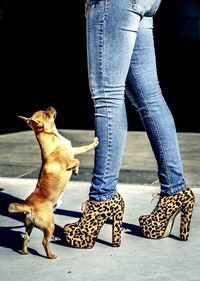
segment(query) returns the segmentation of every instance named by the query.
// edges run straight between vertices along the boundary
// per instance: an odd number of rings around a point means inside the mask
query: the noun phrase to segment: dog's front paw
[[[79,172],[79,165],[77,166],[72,169],[73,175],[77,176]]]
[[[99,143],[99,140],[96,136],[93,140],[94,147],[97,147]]]

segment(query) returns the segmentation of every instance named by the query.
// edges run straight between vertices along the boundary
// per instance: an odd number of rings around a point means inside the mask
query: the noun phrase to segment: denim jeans
[[[155,54],[153,36],[153,16],[158,8],[161,0],[88,0],[88,9],[86,26],[87,38],[88,76],[91,94],[94,104],[95,134],[99,139],[99,144],[95,151],[95,160],[89,195],[89,200],[102,201],[111,199],[113,195],[116,191],[120,169],[122,161],[127,132],[127,119],[125,103],[125,94],[127,95],[139,114],[147,134],[157,162],[158,168],[158,176],[161,188],[161,192],[172,195],[184,189],[185,184],[175,125],[172,115],[166,103],[162,94],[157,75]]]

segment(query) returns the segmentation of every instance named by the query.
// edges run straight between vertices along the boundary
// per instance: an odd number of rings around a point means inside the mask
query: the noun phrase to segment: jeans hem
[[[116,191],[111,194],[107,195],[90,196],[89,195],[89,200],[92,201],[99,202],[112,200],[112,199],[116,193]]]
[[[166,191],[166,185],[163,191],[162,185],[161,188],[161,193],[162,193],[170,195],[175,195],[180,192],[184,190],[187,186],[186,187],[185,180],[182,184],[175,187],[169,187]]]

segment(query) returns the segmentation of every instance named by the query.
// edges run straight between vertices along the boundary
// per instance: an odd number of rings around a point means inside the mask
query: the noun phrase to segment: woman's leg
[[[158,166],[158,175],[161,187],[161,192],[166,194],[173,195],[185,188],[185,183],[183,175],[182,161],[181,159],[174,120],[162,94],[157,75],[156,62],[152,29],[144,28],[140,28],[138,34],[126,82],[127,87],[126,88],[127,94],[134,105],[135,105],[143,123],[151,144]]]
[[[126,83],[127,87],[127,93],[130,99],[136,107],[139,113],[147,133],[158,164],[158,175],[161,187],[161,192],[159,200],[155,208],[150,215],[146,215],[140,216],[139,221],[142,233],[146,237],[155,239],[169,236],[173,225],[173,221],[178,213],[181,212],[180,231],[180,240],[187,240],[189,236],[189,232],[195,198],[194,194],[190,188],[186,186],[183,174],[182,161],[180,155],[175,125],[173,117],[162,95],[157,76],[153,37],[152,29],[139,28],[138,34]]]
[[[125,82],[135,41],[140,20],[140,16],[132,12],[132,0],[113,0],[103,1],[89,1],[89,5],[87,19],[87,32],[88,72],[90,89],[94,103],[95,129],[95,133],[99,140],[99,144],[95,151],[95,163],[89,196],[90,200],[102,201],[111,199],[116,190],[126,137],[127,127],[127,120],[124,100]]]

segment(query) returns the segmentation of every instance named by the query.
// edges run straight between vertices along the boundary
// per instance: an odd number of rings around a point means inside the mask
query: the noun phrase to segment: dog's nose
[[[57,113],[56,109],[52,106],[49,106],[47,109],[47,111],[54,115],[54,119],[56,117]]]

